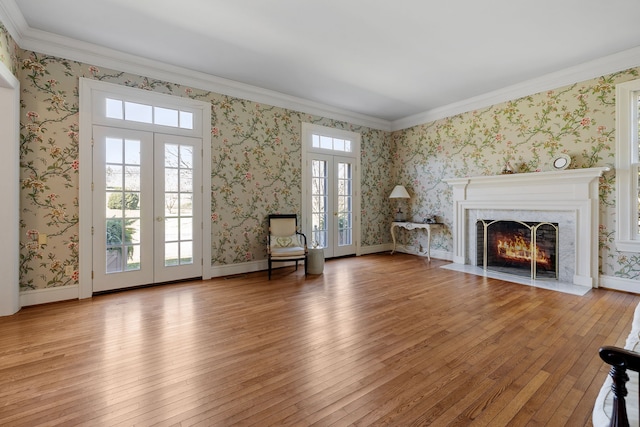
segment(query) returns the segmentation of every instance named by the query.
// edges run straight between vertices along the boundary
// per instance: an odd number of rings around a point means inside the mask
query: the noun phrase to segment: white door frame
[[[0,129],[2,129],[2,155],[0,159],[0,170],[2,170],[2,181],[0,185],[0,192],[3,201],[0,211],[1,234],[3,238],[3,244],[0,248],[0,271],[2,271],[2,278],[0,282],[0,316],[15,314],[20,308],[19,262],[20,244],[19,240],[20,226],[19,222],[20,210],[20,182],[19,178],[20,152],[20,85],[18,80],[4,64],[0,62]]]
[[[302,158],[302,227],[303,231],[307,236],[311,236],[312,229],[311,222],[311,196],[310,192],[311,184],[311,159],[312,153],[322,154],[332,156],[349,157],[354,159],[355,169],[353,173],[353,238],[357,257],[361,255],[361,193],[360,189],[361,175],[361,154],[360,156],[361,137],[359,133],[303,122],[301,130]],[[311,141],[313,133],[350,140],[353,145],[351,152],[317,149],[312,147]]]
[[[93,259],[92,246],[92,220],[93,216],[92,195],[92,128],[98,117],[94,117],[93,99],[97,92],[104,92],[147,99],[154,103],[174,105],[178,107],[187,107],[198,111],[201,115],[198,135],[191,135],[202,138],[202,172],[201,176],[202,200],[202,279],[211,279],[210,267],[211,251],[211,222],[207,220],[210,216],[211,196],[211,103],[163,94],[80,77],[79,86],[80,101],[79,106],[79,175],[80,180],[79,197],[79,298],[89,298],[93,295],[92,276]],[[141,129],[146,127],[141,125]]]

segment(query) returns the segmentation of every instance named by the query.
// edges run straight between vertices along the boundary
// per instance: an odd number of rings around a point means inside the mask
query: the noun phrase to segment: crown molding
[[[148,77],[287,109],[384,131],[396,131],[497,104],[635,67],[640,66],[640,46],[555,72],[530,80],[393,121],[365,115],[227,79],[152,60],[30,28],[26,22],[14,0],[0,0],[0,19],[20,48],[110,69]]]
[[[24,35],[24,31],[29,28],[25,19],[14,0],[0,0],[0,20],[10,34],[18,44]]]
[[[14,0],[0,0],[0,19],[20,48],[87,64],[143,76],[239,98],[353,124],[386,131],[390,130],[390,121],[352,112],[347,110],[319,103],[204,73],[176,66],[65,37],[32,28],[28,26]]]
[[[334,107],[250,85],[200,72],[125,53],[34,29],[29,29],[24,35],[19,46],[24,49],[51,55],[92,65],[143,76],[213,92],[225,95],[328,118],[377,129],[389,131],[391,126],[389,121],[355,113]]]
[[[391,130],[396,131],[474,110],[550,90],[631,68],[640,66],[640,46],[561,70],[533,79],[451,104],[397,120],[391,122]]]

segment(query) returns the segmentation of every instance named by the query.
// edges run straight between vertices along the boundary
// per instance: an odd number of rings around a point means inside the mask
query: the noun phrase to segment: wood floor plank
[[[276,269],[270,282],[262,272],[106,294],[87,299],[24,308],[16,315],[0,318],[0,426],[84,425],[89,426],[148,425],[164,426],[375,425],[589,425],[594,399],[608,371],[596,353],[601,345],[623,345],[639,296],[596,288],[582,297],[441,269],[446,262],[407,255],[386,253],[326,261],[324,274],[304,277],[303,270]]]

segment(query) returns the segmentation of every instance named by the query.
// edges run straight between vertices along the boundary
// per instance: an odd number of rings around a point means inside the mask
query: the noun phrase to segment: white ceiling
[[[4,12],[11,15],[11,24],[24,36],[38,34],[39,40],[46,40],[49,33],[203,73],[373,118],[391,122],[447,106],[640,46],[640,1],[634,0],[316,0],[0,0]],[[58,44],[67,39],[55,38]]]

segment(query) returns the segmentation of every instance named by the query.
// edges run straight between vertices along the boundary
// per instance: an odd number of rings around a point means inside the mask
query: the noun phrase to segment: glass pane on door
[[[327,232],[328,222],[328,165],[326,161],[318,160],[312,160],[312,175],[311,180],[312,186],[311,190],[312,204],[311,214],[312,228],[312,244],[322,248],[327,247],[328,231]]]
[[[193,238],[194,213],[193,208],[194,186],[194,178],[193,146],[186,145],[165,143],[164,148],[165,203],[164,212],[165,231],[164,236],[164,263],[165,267],[193,264],[194,243]]]
[[[349,163],[338,162],[337,190],[338,216],[338,246],[347,246],[353,244],[353,194],[352,165]]]
[[[106,245],[105,249],[106,263],[106,274],[139,270],[141,265],[141,232],[140,223],[141,217],[140,188],[140,154],[141,140],[113,137],[106,137],[105,142],[105,184],[104,192],[106,199],[105,219]]]

